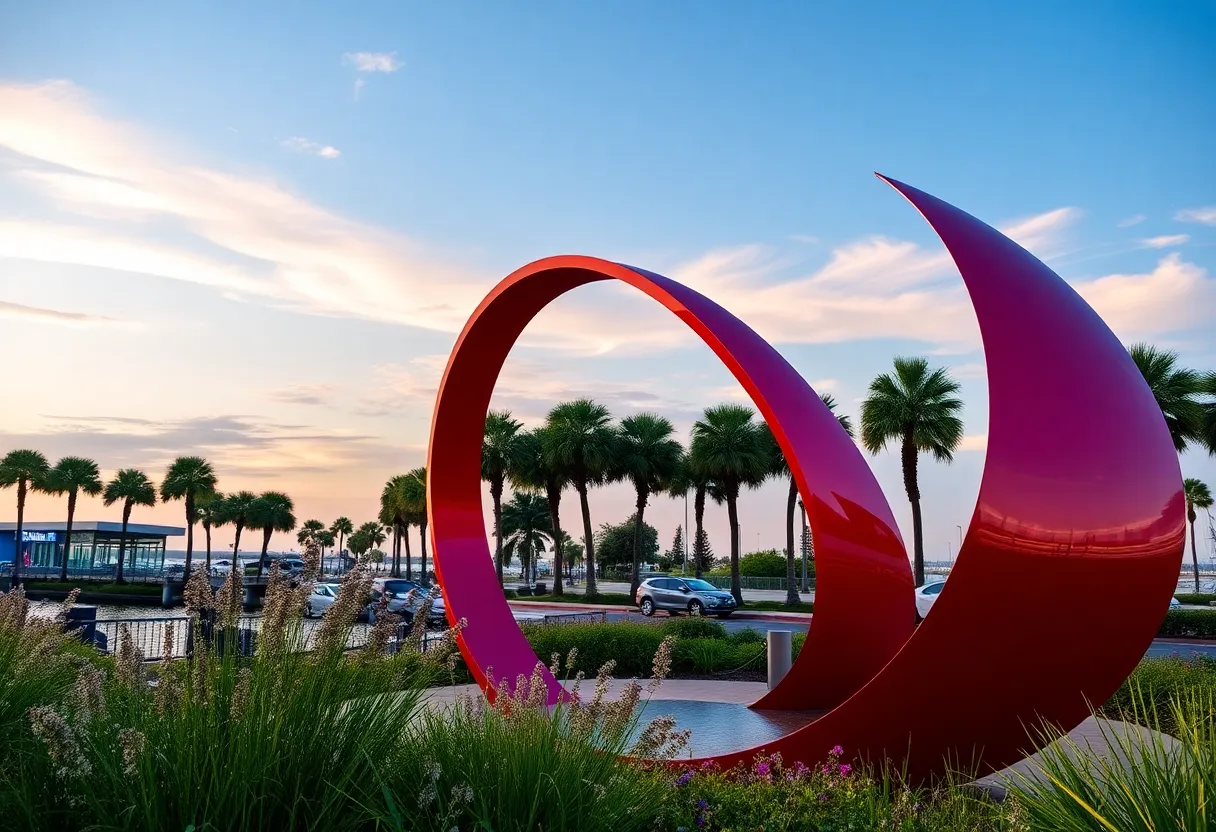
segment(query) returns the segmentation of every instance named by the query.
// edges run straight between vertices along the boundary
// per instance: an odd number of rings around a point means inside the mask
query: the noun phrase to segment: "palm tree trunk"
[[[703,536],[703,521],[706,492],[704,486],[698,486],[695,491],[694,500],[695,533],[693,545],[695,568],[695,577],[701,578],[703,570],[702,557],[697,549]]]
[[[647,495],[646,490],[638,487],[637,492],[635,529],[633,539],[632,562],[630,596],[635,598],[640,583],[639,564],[644,510],[647,503]]]
[[[1196,515],[1192,507],[1189,513],[1189,519],[1191,535],[1191,546],[1193,565],[1194,585],[1196,594],[1200,593],[1200,576],[1198,564],[1197,551],[1195,533],[1195,525]]]
[[[195,514],[194,507],[194,497],[193,492],[187,491],[185,498],[187,545],[184,569],[184,578],[189,579],[192,562],[193,532]]]
[[[495,543],[495,555],[496,571],[499,584],[503,584],[504,576],[502,530],[502,503],[503,483],[501,478],[491,482],[491,493],[493,504]]]
[[[741,593],[741,584],[739,568],[740,551],[739,540],[739,527],[737,509],[737,496],[731,492],[727,492],[728,517],[731,534],[730,556],[731,560],[731,592],[737,604],[741,605],[743,601]]]
[[[412,557],[410,545],[409,532],[410,524],[406,523],[404,527],[404,532],[403,537],[404,541],[405,559],[406,568],[405,573],[405,578],[412,579]]]
[[[211,523],[204,523],[203,525],[206,542],[206,559],[205,563],[206,571],[210,574],[211,566]]]
[[[393,523],[393,538],[391,562],[391,577],[400,578],[400,531],[399,524]]]
[[[344,536],[342,532],[339,532],[338,539],[338,545],[339,575],[343,572],[345,564],[345,559],[343,546],[344,540]]]
[[[924,585],[924,563],[923,532],[919,491],[917,479],[917,452],[912,429],[907,429],[903,438],[901,453],[905,487],[911,504],[913,524],[914,552],[914,582],[917,587]]]
[[[800,553],[803,559],[801,574],[801,590],[804,592],[809,592],[809,584],[808,565],[807,561],[814,562],[814,541],[813,536],[810,532],[807,522],[805,503],[800,503],[800,507],[802,524],[802,530],[801,534],[805,537],[805,550]]]
[[[239,553],[239,545],[241,536],[243,529],[243,525],[239,522],[235,524],[235,535],[233,547],[232,569],[236,570],[240,568]],[[243,570],[241,574],[243,575]]]
[[[12,569],[12,585],[16,588],[20,583],[20,568],[22,564],[24,555],[23,526],[24,509],[27,491],[27,484],[25,479],[19,479],[18,484],[17,518],[14,541],[14,553]]]
[[[556,565],[564,559],[564,555],[559,511],[561,494],[560,489],[551,489],[547,489],[550,520],[553,532],[555,567],[555,573],[556,577],[554,594],[563,594],[561,583],[561,573]]]
[[[124,507],[120,540],[120,546],[116,579],[116,583],[121,585],[126,583],[124,575],[126,546],[127,540],[127,532],[132,505],[129,500],[125,502]]]
[[[263,541],[261,549],[261,553],[258,562],[257,577],[260,578],[263,576],[263,568],[267,553],[270,539],[273,533],[273,528],[268,525],[263,531]]]
[[[587,491],[587,485],[585,481],[576,484],[576,488],[579,494],[584,531],[587,571],[586,596],[596,596],[597,588],[594,546]]]
[[[787,504],[786,518],[787,528],[787,594],[786,603],[792,605],[797,604],[801,601],[797,586],[794,551],[795,544],[794,525],[798,493],[796,482],[791,474]]]
[[[424,515],[419,525],[420,531],[420,550],[421,572],[421,581],[425,586],[427,582],[427,543],[426,539],[427,527],[427,520]]]
[[[72,489],[69,493],[68,504],[68,514],[65,533],[65,541],[60,573],[60,580],[64,582],[68,581],[68,565],[71,547],[72,534],[77,497],[77,493],[76,489]]]

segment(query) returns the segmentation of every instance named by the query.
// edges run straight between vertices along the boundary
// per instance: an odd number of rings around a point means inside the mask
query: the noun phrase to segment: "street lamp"
[[[959,530],[960,549],[961,550],[963,539],[963,530],[961,525],[956,524],[956,528]]]

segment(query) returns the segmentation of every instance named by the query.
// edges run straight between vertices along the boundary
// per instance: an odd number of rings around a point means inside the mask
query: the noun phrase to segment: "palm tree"
[[[1180,453],[1186,449],[1189,443],[1201,440],[1204,411],[1198,399],[1204,379],[1195,371],[1178,366],[1178,353],[1143,343],[1136,343],[1129,348],[1129,353],[1148,385],[1162,412],[1176,450]]]
[[[1187,511],[1187,518],[1190,526],[1191,536],[1191,545],[1194,575],[1195,592],[1200,593],[1200,581],[1194,524],[1197,518],[1196,509],[1207,509],[1213,506],[1213,496],[1207,485],[1203,482],[1194,478],[1185,478],[1184,483],[1184,493]]]
[[[315,519],[310,519],[301,524],[300,528],[297,535],[297,541],[302,547],[311,542],[315,542],[320,546],[318,536],[325,528],[324,524],[320,521]]]
[[[372,547],[367,532],[362,528],[351,531],[347,544],[351,553],[355,555],[358,561]]]
[[[205,568],[209,573],[211,569],[211,530],[226,524],[228,520],[224,515],[224,495],[215,491],[198,495],[197,499],[196,512],[198,520],[204,529],[206,545],[206,553]]]
[[[584,531],[587,575],[586,594],[596,595],[595,555],[593,534],[588,499],[588,487],[605,482],[615,443],[615,435],[607,408],[588,399],[579,399],[555,406],[547,416],[542,448],[547,464],[558,467],[567,473],[569,481],[579,495]],[[559,591],[561,586],[560,557],[555,568],[555,586]]]
[[[180,456],[168,468],[160,489],[161,502],[184,499],[187,529],[187,544],[185,563],[185,576],[189,577],[191,568],[193,541],[193,528],[198,519],[196,510],[198,495],[215,491],[217,479],[210,463],[204,458],[197,456]]]
[[[348,518],[344,516],[340,516],[331,525],[329,531],[337,537],[337,544],[340,569],[344,559],[343,551],[344,539],[354,532],[354,527],[352,521]]]
[[[15,587],[20,581],[20,568],[24,551],[23,542],[23,528],[24,510],[27,494],[31,491],[44,491],[50,471],[49,462],[43,454],[35,450],[18,449],[8,452],[0,461],[0,489],[17,485],[17,519],[15,533],[15,550],[12,567],[12,580]]]
[[[250,520],[251,514],[258,497],[250,491],[240,491],[224,498],[220,510],[225,523],[231,523],[235,528],[235,534],[233,548],[232,568],[236,570],[240,569],[239,552],[239,545],[242,532],[246,527],[257,528]]]
[[[297,522],[294,513],[294,504],[289,496],[280,492],[268,491],[262,493],[254,502],[250,508],[247,524],[250,528],[258,528],[264,531],[260,557],[258,562],[257,577],[262,577],[265,560],[270,540],[274,532],[289,532],[294,530]]]
[[[521,465],[520,455],[524,447],[520,441],[523,425],[512,417],[508,411],[492,411],[487,414],[483,435],[481,478],[489,484],[493,504],[494,520],[494,534],[496,542],[495,561],[499,584],[503,581],[502,499],[505,483],[511,471]]]
[[[549,508],[545,497],[525,491],[514,493],[512,500],[503,506],[503,519],[504,549],[509,555],[518,553],[521,563],[521,579],[527,580],[529,571],[535,572],[535,556],[545,551],[545,544],[554,538],[549,520]]]
[[[1199,392],[1208,399],[1201,404],[1202,414],[1200,429],[1200,439],[1207,448],[1210,455],[1216,455],[1216,371],[1210,371],[1201,378],[1199,386]]]
[[[564,559],[565,546],[564,541],[569,537],[562,529],[560,518],[560,507],[563,489],[570,484],[567,470],[561,465],[552,463],[544,452],[546,441],[544,437],[549,428],[542,427],[520,435],[519,440],[518,457],[507,474],[515,491],[543,492],[549,516],[549,528],[554,531],[553,542],[555,558]],[[565,594],[560,580],[555,583],[554,594]],[[504,550],[504,563],[510,560],[510,550]],[[507,532],[504,527],[502,534],[505,546]],[[586,594],[594,595],[589,587]]]
[[[408,508],[407,517],[411,523],[418,526],[420,530],[420,569],[421,581],[425,584],[427,580],[427,539],[428,517],[427,491],[426,487],[427,477],[426,467],[420,467],[412,470],[408,473],[405,485],[406,503]]]
[[[882,373],[871,384],[861,412],[862,445],[873,454],[877,454],[891,441],[899,440],[905,488],[911,504],[914,541],[914,576],[917,587],[924,584],[924,557],[922,521],[917,471],[918,451],[930,452],[939,461],[949,463],[962,438],[964,425],[959,417],[963,404],[956,396],[960,388],[943,367],[930,371],[927,359],[899,357],[894,360],[895,373]]]
[[[722,500],[727,504],[731,541],[732,593],[738,603],[742,603],[739,569],[740,546],[737,501],[741,487],[758,487],[771,472],[771,456],[766,437],[767,427],[752,420],[755,414],[749,406],[723,404],[706,410],[702,418],[693,424],[689,456],[692,469],[717,485]]]
[[[69,456],[59,460],[49,474],[47,491],[68,495],[68,511],[63,552],[60,567],[60,581],[66,581],[71,547],[73,525],[78,495],[82,492],[90,496],[98,496],[102,491],[103,487],[97,464],[93,460],[81,457]]]
[[[136,469],[121,469],[110,482],[106,484],[104,491],[104,505],[110,506],[117,502],[123,502],[122,525],[116,583],[125,584],[124,572],[128,525],[132,509],[136,505],[153,507],[156,503],[156,488],[146,474]]]
[[[336,539],[333,533],[327,529],[322,529],[316,535],[315,539],[321,550],[322,570],[323,574],[323,563],[326,549],[331,549],[335,546]]]
[[[381,495],[381,508],[378,518],[380,523],[393,531],[393,544],[391,574],[400,577],[400,563],[401,543],[404,538],[407,554],[407,578],[410,569],[408,539],[408,528],[414,518],[411,501],[413,498],[412,489],[416,488],[410,482],[411,477],[407,474],[394,476],[386,482]]]
[[[789,477],[789,486],[786,509],[787,604],[798,604],[801,599],[798,591],[795,564],[795,516],[798,503],[798,488],[787,461],[774,439],[772,445],[774,452],[774,475]],[[849,416],[839,413],[836,419],[850,437],[854,436],[853,427]],[[831,412],[835,413],[837,404],[832,394],[820,394],[821,399]]]
[[[357,535],[362,546],[362,551],[356,553],[362,555],[376,548],[386,540],[385,528],[377,521],[364,522],[353,535]],[[355,537],[352,536],[351,541],[352,551],[355,551],[354,547]]]
[[[620,478],[630,480],[635,490],[636,521],[634,531],[630,595],[636,595],[639,583],[639,563],[645,508],[651,494],[667,487],[667,483],[678,473],[683,450],[681,444],[673,438],[674,428],[670,420],[651,413],[639,413],[622,420],[618,433],[612,473]]]

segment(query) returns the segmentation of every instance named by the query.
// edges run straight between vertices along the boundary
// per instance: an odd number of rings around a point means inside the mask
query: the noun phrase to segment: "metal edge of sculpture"
[[[817,563],[816,614],[805,645],[787,676],[752,707],[826,711],[811,723],[763,746],[790,761],[817,762],[838,744],[849,758],[897,760],[917,780],[944,772],[948,760],[976,764],[982,772],[999,770],[1035,749],[1029,727],[1045,724],[1071,730],[1114,692],[1145,653],[1169,605],[1184,543],[1184,507],[1179,464],[1159,408],[1122,344],[1084,300],[1046,265],[990,226],[927,193],[880,175],[916,207],[944,242],[964,280],[978,319],[988,368],[990,417],[986,462],[975,510],[949,580],[930,616],[914,630],[913,581],[904,546],[889,506],[860,452],[805,380],[765,340],[713,301],[659,274],[586,256],[559,256],[532,262],[503,279],[473,312],[450,356],[434,409],[428,457],[429,518],[436,573],[444,590],[449,619],[468,621],[458,640],[464,659],[488,697],[496,692],[488,681],[530,676],[539,661],[519,629],[498,583],[483,523],[480,474],[481,441],[491,394],[502,364],[526,324],[551,300],[586,283],[614,279],[636,287],[676,314],[717,354],[751,397],[780,443],[808,511]],[[752,759],[758,747],[707,758],[725,766]],[[1017,576],[1033,576],[1037,593],[1030,602],[1012,587]],[[550,704],[560,700],[565,689],[546,672]]]

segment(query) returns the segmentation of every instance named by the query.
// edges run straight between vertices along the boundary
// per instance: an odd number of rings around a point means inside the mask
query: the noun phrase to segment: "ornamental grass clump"
[[[643,755],[662,760],[678,755],[688,742],[687,732],[676,731],[671,717],[659,717],[637,731],[637,707],[644,689],[635,679],[625,683],[616,699],[608,699],[614,666],[610,661],[600,668],[591,697],[581,695],[582,672],[575,673],[565,701],[549,709],[545,666],[539,662],[530,674],[497,681],[492,705],[479,695],[460,697],[453,706],[428,709],[401,749],[402,754],[392,769],[400,786],[393,788],[385,768],[381,768],[381,822],[388,830],[410,830],[491,829],[497,832],[522,832],[541,829],[551,832],[628,832],[668,828],[658,825],[668,788],[651,773],[649,764],[637,764],[626,757]],[[648,691],[656,689],[670,668],[672,644],[666,639],[655,656]],[[555,653],[547,670],[560,678],[563,657]],[[578,661],[574,649],[564,657],[567,673]]]
[[[1136,687],[1122,715],[1124,721],[1142,726],[1158,726],[1167,721],[1175,730],[1174,738],[1155,731],[1126,730],[1116,723],[1099,722],[1102,739],[1115,753],[1096,757],[1076,741],[1058,731],[1045,730],[1039,741],[1052,743],[1040,753],[1040,775],[1036,778],[1020,777],[1012,789],[1032,828],[1126,832],[1173,830],[1209,830],[1216,827],[1216,687],[1182,689],[1168,697],[1168,721],[1159,712],[1160,704],[1144,690]]]
[[[419,706],[423,663],[383,655],[351,654],[345,648],[360,605],[349,602],[329,614],[326,648],[308,653],[298,610],[301,590],[271,579],[270,618],[264,621],[255,655],[239,655],[235,629],[219,630],[210,647],[198,638],[191,658],[145,663],[125,630],[120,631],[115,661],[95,666],[61,650],[67,643],[56,627],[28,620],[20,597],[0,596],[0,660],[51,644],[36,667],[17,657],[0,677],[0,686],[23,685],[26,692],[8,714],[11,696],[1,697],[9,735],[28,738],[16,752],[8,742],[0,744],[0,800],[7,822],[20,829],[183,830],[374,829],[375,818],[367,807],[380,799],[378,767],[391,771]]]

